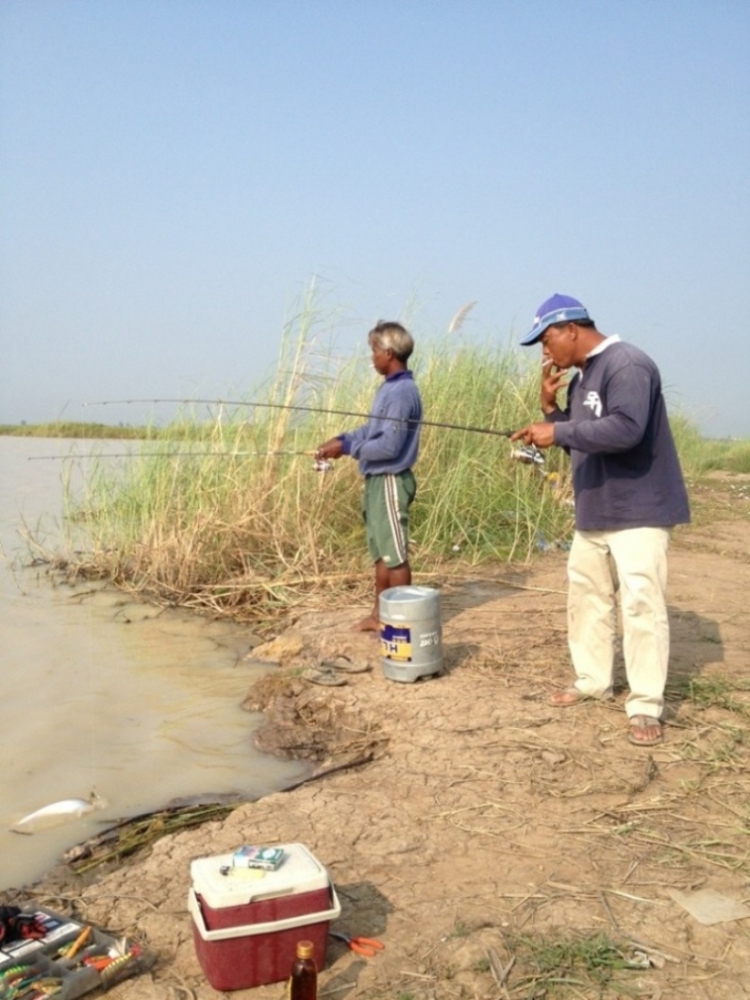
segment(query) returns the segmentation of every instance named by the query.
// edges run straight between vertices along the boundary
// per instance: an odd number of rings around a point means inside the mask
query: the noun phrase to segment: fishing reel
[[[533,444],[519,446],[511,450],[511,458],[523,464],[533,465],[541,469],[545,463],[545,459],[542,451]]]
[[[333,470],[333,464],[330,460],[315,458],[313,465],[313,470],[321,474],[325,474]]]

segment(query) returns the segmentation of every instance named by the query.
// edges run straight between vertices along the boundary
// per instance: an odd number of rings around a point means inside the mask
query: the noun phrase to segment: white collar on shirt
[[[597,355],[601,353],[614,343],[620,342],[620,338],[619,335],[610,335],[587,355],[587,359]]]

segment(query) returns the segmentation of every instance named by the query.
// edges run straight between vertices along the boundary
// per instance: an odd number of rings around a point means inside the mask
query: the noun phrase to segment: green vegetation
[[[603,933],[591,936],[551,937],[518,936],[509,947],[517,959],[515,979],[527,990],[531,990],[529,996],[545,996],[568,995],[566,987],[593,988],[597,997],[630,995],[625,983],[617,983],[617,978],[624,970],[642,968],[642,963],[634,962],[630,955],[635,950],[631,947],[621,948]],[[590,997],[589,991],[578,995]]]
[[[111,425],[99,423],[58,421],[40,424],[0,425],[0,436],[12,436],[77,439],[150,440],[200,440],[210,435],[210,429],[204,425],[192,422],[175,422],[164,428],[149,426]]]
[[[269,406],[216,404],[207,422],[205,403],[198,414],[186,409],[168,428],[115,428],[150,441],[142,455],[118,461],[102,457],[95,462],[83,496],[69,497],[70,550],[79,553],[64,563],[73,574],[106,577],[125,587],[165,601],[258,619],[269,618],[306,594],[359,591],[370,586],[370,570],[364,544],[360,510],[361,481],[354,461],[341,459],[330,472],[314,471],[313,450],[317,444],[363,420],[326,411],[368,412],[379,381],[370,368],[365,346],[357,359],[337,364],[317,346],[324,327],[309,302],[286,330],[275,382],[246,398]],[[541,549],[566,546],[572,532],[572,507],[567,456],[551,448],[542,467],[514,462],[511,443],[502,436],[425,425],[417,473],[419,488],[412,514],[412,563],[417,580],[488,560],[525,560]],[[415,369],[429,422],[500,431],[521,426],[539,416],[539,366],[536,354],[508,349],[471,346],[449,337],[438,343],[418,340]],[[702,468],[708,460],[698,433],[678,417],[675,430],[688,467]],[[325,412],[284,409],[291,405]]]
[[[179,807],[169,807],[159,811],[122,820],[69,851],[66,859],[77,874],[83,874],[109,863],[121,861],[143,851],[165,835],[179,832],[211,822],[224,820],[237,806],[238,802],[228,804],[214,803],[202,805],[198,804]]]
[[[670,421],[684,468],[689,475],[698,476],[714,471],[743,474],[750,474],[750,440],[736,440],[710,439],[702,437],[698,429],[683,414],[672,415]]]
[[[750,701],[736,695],[750,691],[750,685],[741,683],[723,676],[712,675],[704,676],[689,676],[679,675],[668,682],[667,691],[669,695],[687,699],[697,708],[704,710],[711,708],[721,708],[750,720]]]
[[[93,423],[62,421],[40,424],[0,425],[0,436],[9,436],[38,437],[50,438],[123,439],[146,439],[159,436],[159,432],[147,427],[127,427]]]
[[[448,936],[450,938],[466,938],[471,934],[472,928],[465,922],[458,917],[455,921],[454,925]]]

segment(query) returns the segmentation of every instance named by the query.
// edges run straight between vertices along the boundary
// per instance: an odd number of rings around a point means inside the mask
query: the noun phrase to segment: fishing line
[[[206,399],[186,399],[158,398],[156,399],[133,399],[84,402],[83,407],[94,406],[145,404],[191,404],[265,408],[307,412],[371,419],[386,420],[413,426],[418,425],[508,438],[515,432],[511,429],[499,430],[468,425],[462,425],[438,421],[405,419],[401,417],[382,416],[378,414],[297,404],[289,404],[266,402],[253,402],[238,400]]]

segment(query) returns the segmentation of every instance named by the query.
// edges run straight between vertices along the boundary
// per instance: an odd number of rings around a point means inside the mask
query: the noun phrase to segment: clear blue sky
[[[580,297],[604,333],[616,333],[642,347],[659,362],[671,405],[685,409],[708,434],[750,435],[750,405],[747,320],[750,291],[750,2],[736,0],[5,0],[0,3],[0,422],[76,419],[135,420],[133,411],[81,410],[83,400],[139,396],[218,395],[250,389],[274,366],[282,325],[300,291],[318,274],[341,352],[359,350],[373,320],[407,315],[419,339],[441,335],[459,306],[476,299],[462,335],[508,343],[529,328],[537,304],[556,291]]]

